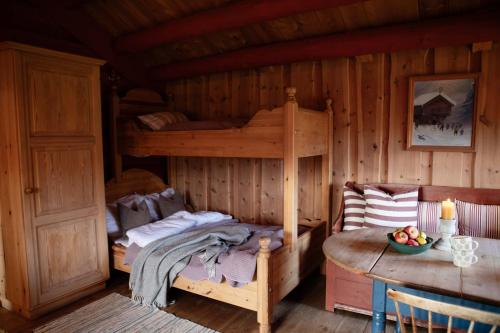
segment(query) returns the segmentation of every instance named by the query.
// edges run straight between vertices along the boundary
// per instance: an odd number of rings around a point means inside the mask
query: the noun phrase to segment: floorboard
[[[324,303],[325,281],[324,276],[318,273],[313,275],[306,280],[280,303],[275,309],[274,315],[273,332],[279,333],[304,332],[312,333],[316,332],[327,333],[371,333],[371,317],[339,310],[334,313],[324,311]],[[254,333],[258,332],[258,326],[256,320],[256,313],[227,304],[185,292],[176,290],[175,295],[176,303],[165,310],[178,316],[224,333],[237,332]],[[131,296],[128,288],[128,275],[116,271],[105,290],[74,303],[64,308],[32,321],[27,320],[17,315],[0,308],[0,329],[10,333],[23,332],[30,332],[33,328],[73,311],[95,300],[114,292],[124,295]],[[393,332],[394,326],[390,322],[387,332]]]

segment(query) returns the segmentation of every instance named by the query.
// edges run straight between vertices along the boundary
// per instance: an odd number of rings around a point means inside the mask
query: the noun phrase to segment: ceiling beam
[[[298,14],[309,11],[318,10],[361,2],[365,0],[263,0],[243,0],[220,7],[166,22],[154,27],[118,38],[115,43],[115,47],[118,52],[140,52],[160,45],[215,32],[237,28],[252,24]]]
[[[423,21],[340,33],[327,36],[273,44],[243,49],[189,61],[157,66],[152,68],[148,72],[151,79],[163,81],[227,71],[290,63],[300,61],[318,60],[346,56],[354,56],[372,53],[381,53],[415,49],[422,49],[446,46],[457,46],[480,41],[500,40],[500,9],[496,7],[467,14]]]

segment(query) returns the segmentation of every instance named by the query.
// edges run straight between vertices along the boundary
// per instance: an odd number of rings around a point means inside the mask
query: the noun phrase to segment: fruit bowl
[[[412,246],[398,243],[395,241],[392,233],[388,233],[387,236],[389,243],[394,249],[400,253],[405,254],[411,254],[409,255],[422,253],[426,251],[432,246],[433,240],[430,236],[425,239],[427,240],[427,244],[416,246]]]

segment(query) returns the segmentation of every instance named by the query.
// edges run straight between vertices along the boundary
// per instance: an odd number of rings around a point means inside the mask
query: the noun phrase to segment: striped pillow
[[[439,228],[439,219],[441,215],[441,202],[418,202],[418,210],[417,229],[427,232],[438,232]]]
[[[404,192],[391,195],[373,186],[365,185],[364,190],[364,196],[367,204],[365,211],[365,220],[364,225],[370,227],[384,226],[385,227],[404,227],[408,225],[417,226],[417,214],[418,192],[418,187]]]
[[[363,227],[365,211],[366,202],[363,196],[345,185],[344,190],[344,219],[343,230],[345,231],[359,229]]]
[[[494,205],[482,205],[456,200],[457,215],[459,234],[462,235],[467,235],[475,237],[480,237],[496,239],[500,239],[500,206]]]
[[[142,123],[148,127],[153,130],[161,130],[165,126],[169,124],[173,124],[181,122],[185,122],[189,121],[187,117],[182,113],[180,112],[160,112],[156,113],[138,116],[138,118]]]

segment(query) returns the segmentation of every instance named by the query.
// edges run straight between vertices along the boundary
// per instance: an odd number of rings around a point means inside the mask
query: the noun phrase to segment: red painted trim
[[[329,8],[361,2],[365,0],[263,0],[242,0],[228,5],[170,21],[148,29],[130,34],[117,39],[115,45],[116,50],[120,52],[139,52],[163,44],[220,31],[232,29],[256,23],[315,10]]]
[[[403,50],[431,48],[445,46],[457,46],[479,41],[500,40],[500,12],[498,8],[487,10],[482,10],[475,13],[423,21],[335,34],[328,36],[280,43],[238,50],[222,54],[189,61],[153,67],[148,72],[151,78],[155,80],[170,80],[233,70],[282,64],[300,61],[307,61],[346,56],[353,56],[374,53],[394,52]]]
[[[335,277],[335,264],[327,259],[326,264],[326,275],[325,298],[325,310],[329,311],[334,312],[335,300],[335,289],[334,287],[336,275]]]

